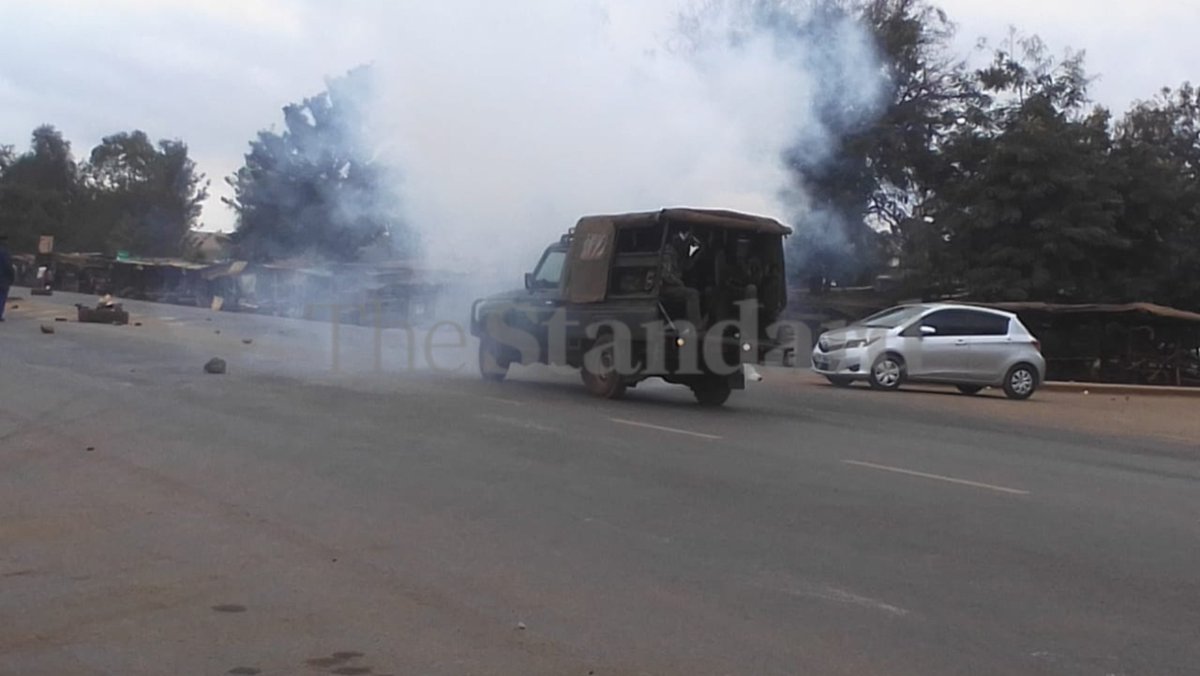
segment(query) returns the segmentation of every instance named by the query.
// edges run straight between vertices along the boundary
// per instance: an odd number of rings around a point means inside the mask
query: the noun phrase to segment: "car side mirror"
[[[533,289],[534,281],[533,273],[527,272],[524,275],[524,287],[528,290]]]
[[[934,326],[922,325],[919,330],[919,332],[921,337],[932,336],[937,334],[937,330]]]

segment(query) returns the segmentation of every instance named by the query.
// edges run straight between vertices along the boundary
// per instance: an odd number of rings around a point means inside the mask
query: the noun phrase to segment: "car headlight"
[[[873,343],[877,339],[871,338],[873,339],[852,339],[847,341],[843,349],[852,349],[865,347]]]

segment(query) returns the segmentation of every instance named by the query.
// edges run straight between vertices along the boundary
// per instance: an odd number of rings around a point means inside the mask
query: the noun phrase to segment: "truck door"
[[[528,296],[518,303],[518,317],[514,319],[521,327],[536,338],[541,349],[543,361],[547,356],[548,330],[547,325],[553,314],[563,303],[560,283],[567,252],[564,248],[552,247],[545,252],[534,271],[527,276],[526,285]]]

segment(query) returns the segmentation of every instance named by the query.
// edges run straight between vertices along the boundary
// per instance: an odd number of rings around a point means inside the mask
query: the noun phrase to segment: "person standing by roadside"
[[[0,233],[0,321],[4,321],[4,312],[7,307],[7,300],[10,288],[15,281],[15,271],[13,265],[12,259],[7,247],[7,236]]]

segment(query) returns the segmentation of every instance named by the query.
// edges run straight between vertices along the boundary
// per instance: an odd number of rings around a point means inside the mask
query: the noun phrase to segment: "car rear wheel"
[[[884,354],[877,359],[872,366],[869,377],[870,384],[873,388],[883,390],[897,390],[903,382],[905,373],[905,366],[903,361],[898,355],[890,354]]]
[[[709,377],[690,386],[697,401],[701,406],[714,407],[723,405],[731,395],[732,389],[728,379],[720,377]]]
[[[482,377],[485,381],[499,382],[504,380],[508,372],[510,364],[508,360],[501,355],[502,350],[494,341],[485,336],[480,339],[478,358],[479,369]]]
[[[837,387],[848,387],[853,383],[853,379],[845,376],[826,376],[827,380],[833,385]]]
[[[957,388],[962,394],[967,395],[973,395],[977,394],[985,388],[980,386],[968,385],[958,385]]]
[[[1037,390],[1039,377],[1037,371],[1031,366],[1027,364],[1018,364],[1010,369],[1005,378],[1004,385],[1005,394],[1011,399],[1018,400],[1028,399]]]
[[[598,352],[600,367],[594,372],[585,365],[581,372],[581,377],[589,392],[599,397],[607,399],[619,399],[625,394],[626,384],[623,378],[616,368],[616,345],[610,333],[600,337],[592,348]]]

